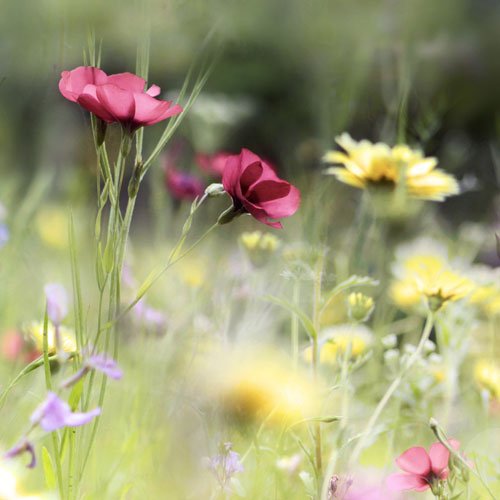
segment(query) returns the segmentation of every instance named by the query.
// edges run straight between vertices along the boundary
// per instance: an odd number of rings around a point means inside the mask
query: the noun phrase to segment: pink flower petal
[[[110,114],[97,98],[96,89],[96,85],[87,85],[84,90],[82,94],[78,97],[77,102],[84,108],[103,120],[109,123],[116,121],[114,117]]]
[[[406,474],[396,473],[390,475],[386,480],[387,487],[393,491],[397,491],[414,490],[423,491],[429,488],[429,484],[420,476],[411,474]]]
[[[430,448],[429,452],[429,456],[431,461],[433,473],[439,476],[447,469],[449,460],[450,454],[447,448],[442,444],[442,443],[438,442],[433,444]]]
[[[134,94],[135,105],[134,128],[145,125],[152,125],[182,112],[182,108],[178,105],[171,107],[172,102],[159,100],[145,93],[141,94]]]
[[[134,74],[127,72],[111,75],[110,75],[106,83],[112,84],[122,89],[135,93],[144,93],[145,82],[146,83],[144,79]]]
[[[134,95],[131,91],[121,89],[115,85],[108,84],[96,87],[96,92],[97,98],[107,112],[116,119],[115,120],[123,123],[132,122],[135,112],[135,104]]]
[[[59,83],[59,89],[62,95],[67,99],[73,102],[77,102],[78,98],[88,84],[99,85],[106,83],[108,77],[105,72],[98,68],[81,66],[71,71],[63,71],[61,75],[61,79]]]
[[[149,95],[149,96],[154,97],[158,96],[161,92],[161,88],[158,86],[154,84],[145,92]]]
[[[412,447],[406,451],[396,459],[397,465],[404,471],[409,473],[423,476],[427,476],[431,471],[431,462],[429,456],[423,447]]]

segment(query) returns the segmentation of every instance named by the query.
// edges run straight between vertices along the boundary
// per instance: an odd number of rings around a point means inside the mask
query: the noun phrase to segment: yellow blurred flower
[[[270,351],[234,351],[213,357],[201,372],[206,394],[218,403],[226,415],[244,421],[260,420],[275,424],[291,423],[314,415],[317,408],[318,396],[318,388],[308,382],[309,374],[293,370],[290,360]]]
[[[500,399],[500,366],[492,360],[481,359],[476,362],[474,369],[474,378],[477,384],[482,388],[488,391],[493,399]]]
[[[24,330],[33,341],[37,349],[41,352],[43,351],[43,322],[32,322],[25,327]],[[61,325],[60,332],[62,343],[63,352],[72,353],[77,351],[77,346],[74,331]],[[48,348],[49,354],[53,354],[56,352],[55,337],[55,329],[52,323],[49,322],[47,332]]]
[[[37,231],[41,239],[47,246],[58,249],[66,249],[68,245],[68,216],[65,210],[60,207],[54,206],[47,206],[41,208],[37,213],[35,221]]]
[[[252,263],[256,266],[264,265],[280,246],[280,240],[275,235],[268,233],[264,233],[260,231],[255,231],[251,232],[245,232],[241,234],[239,240],[248,257]]]
[[[16,476],[12,470],[4,466],[0,465],[0,500],[41,500],[43,497],[40,495],[30,495],[26,496],[21,494],[18,490],[18,481]]]
[[[425,240],[416,243],[414,250],[398,252],[393,270],[395,278],[390,288],[390,294],[394,302],[401,307],[406,308],[420,305],[426,302],[432,310],[437,310],[447,302],[461,299],[472,293],[474,289],[474,284],[468,277],[454,270],[449,266],[448,259],[438,246],[438,251],[431,245],[425,249],[420,248]],[[412,248],[406,244],[405,248]]]
[[[193,288],[200,288],[205,283],[207,276],[207,263],[203,259],[191,257],[182,260],[178,266],[178,272],[183,282],[187,285]]]
[[[349,325],[345,324],[329,328],[323,331],[319,344],[319,359],[320,363],[331,364],[335,364],[346,352],[349,347],[351,352],[351,357],[355,358],[365,353],[373,342],[373,334],[371,330],[363,325]],[[310,346],[304,350],[304,359],[308,362],[312,362],[312,347]]]
[[[470,302],[478,307],[483,314],[488,317],[495,316],[500,314],[500,268],[493,269],[486,266],[476,265],[470,270],[469,277],[477,285],[470,297]]]
[[[399,145],[392,147],[382,143],[372,143],[366,140],[358,142],[353,140],[349,134],[345,133],[336,138],[336,142],[344,149],[345,153],[336,151],[327,152],[323,160],[328,163],[342,165],[346,168],[334,167],[327,169],[326,173],[334,175],[340,181],[355,187],[364,189],[372,185],[384,186],[394,188],[403,182],[406,191],[412,197],[426,200],[441,201],[448,196],[459,194],[459,187],[455,177],[436,168],[438,159],[430,157],[424,157],[420,151],[414,150],[405,145]]]

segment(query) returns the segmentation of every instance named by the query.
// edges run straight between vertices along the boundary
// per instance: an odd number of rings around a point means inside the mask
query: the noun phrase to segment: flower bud
[[[225,194],[225,191],[223,185],[219,183],[211,183],[205,190],[205,194],[209,197],[214,197],[219,196]]]
[[[350,319],[356,322],[366,322],[371,315],[374,309],[374,302],[372,298],[363,294],[359,292],[354,292],[349,295],[347,299],[348,312]]]

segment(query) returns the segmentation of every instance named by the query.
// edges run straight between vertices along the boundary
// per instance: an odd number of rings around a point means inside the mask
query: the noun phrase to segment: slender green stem
[[[360,437],[358,442],[354,449],[350,459],[350,466],[354,465],[363,449],[367,440],[372,432],[378,420],[389,401],[404,379],[405,376],[420,357],[425,344],[431,333],[434,322],[434,314],[429,310],[420,341],[416,349],[409,358],[401,369],[399,374],[389,387],[378,404]]]
[[[320,326],[321,296],[322,278],[324,260],[324,256],[321,254],[316,263],[315,268],[315,276],[313,290],[313,322],[314,330],[318,333]],[[314,432],[315,440],[315,458],[316,474],[318,478],[318,490],[321,484],[322,470],[322,447],[321,422],[316,422]],[[312,340],[312,354],[313,376],[314,383],[316,384],[318,377],[319,351],[318,346],[318,339],[316,334]]]
[[[297,369],[298,364],[299,350],[299,319],[296,314],[292,314],[291,321],[291,347],[293,363],[294,369]],[[300,282],[298,279],[294,282],[293,289],[293,304],[298,307],[300,299]]]

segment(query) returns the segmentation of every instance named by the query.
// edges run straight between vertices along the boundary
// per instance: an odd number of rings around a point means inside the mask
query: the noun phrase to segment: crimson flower
[[[195,160],[198,166],[205,172],[213,176],[218,177],[222,177],[227,160],[233,154],[226,152],[221,151],[213,154],[197,153],[195,157]]]
[[[253,152],[243,148],[239,155],[231,155],[227,159],[223,174],[222,181],[225,190],[232,198],[234,212],[249,213],[260,222],[275,228],[282,228],[281,222],[272,220],[293,215],[298,209],[300,202],[300,191],[288,182],[279,178],[272,167]]]
[[[397,464],[405,473],[397,473],[390,475],[387,479],[387,484],[390,489],[397,491],[411,490],[420,491],[424,491],[442,481],[448,477],[449,473],[448,465],[450,454],[449,450],[440,442],[436,442],[429,448],[429,453],[422,447],[413,447],[407,450],[395,460]],[[449,439],[450,446],[458,450],[460,444],[457,440]]]
[[[160,94],[160,89],[157,85],[153,85],[146,91],[144,90],[146,82],[143,78],[128,72],[108,76],[105,72],[98,68],[81,66],[71,71],[63,71],[59,85],[60,92],[67,99],[80,105],[107,123],[119,122],[123,127],[132,132],[141,127],[155,124],[182,112],[182,108],[177,104],[171,107],[172,102],[155,98]]]

